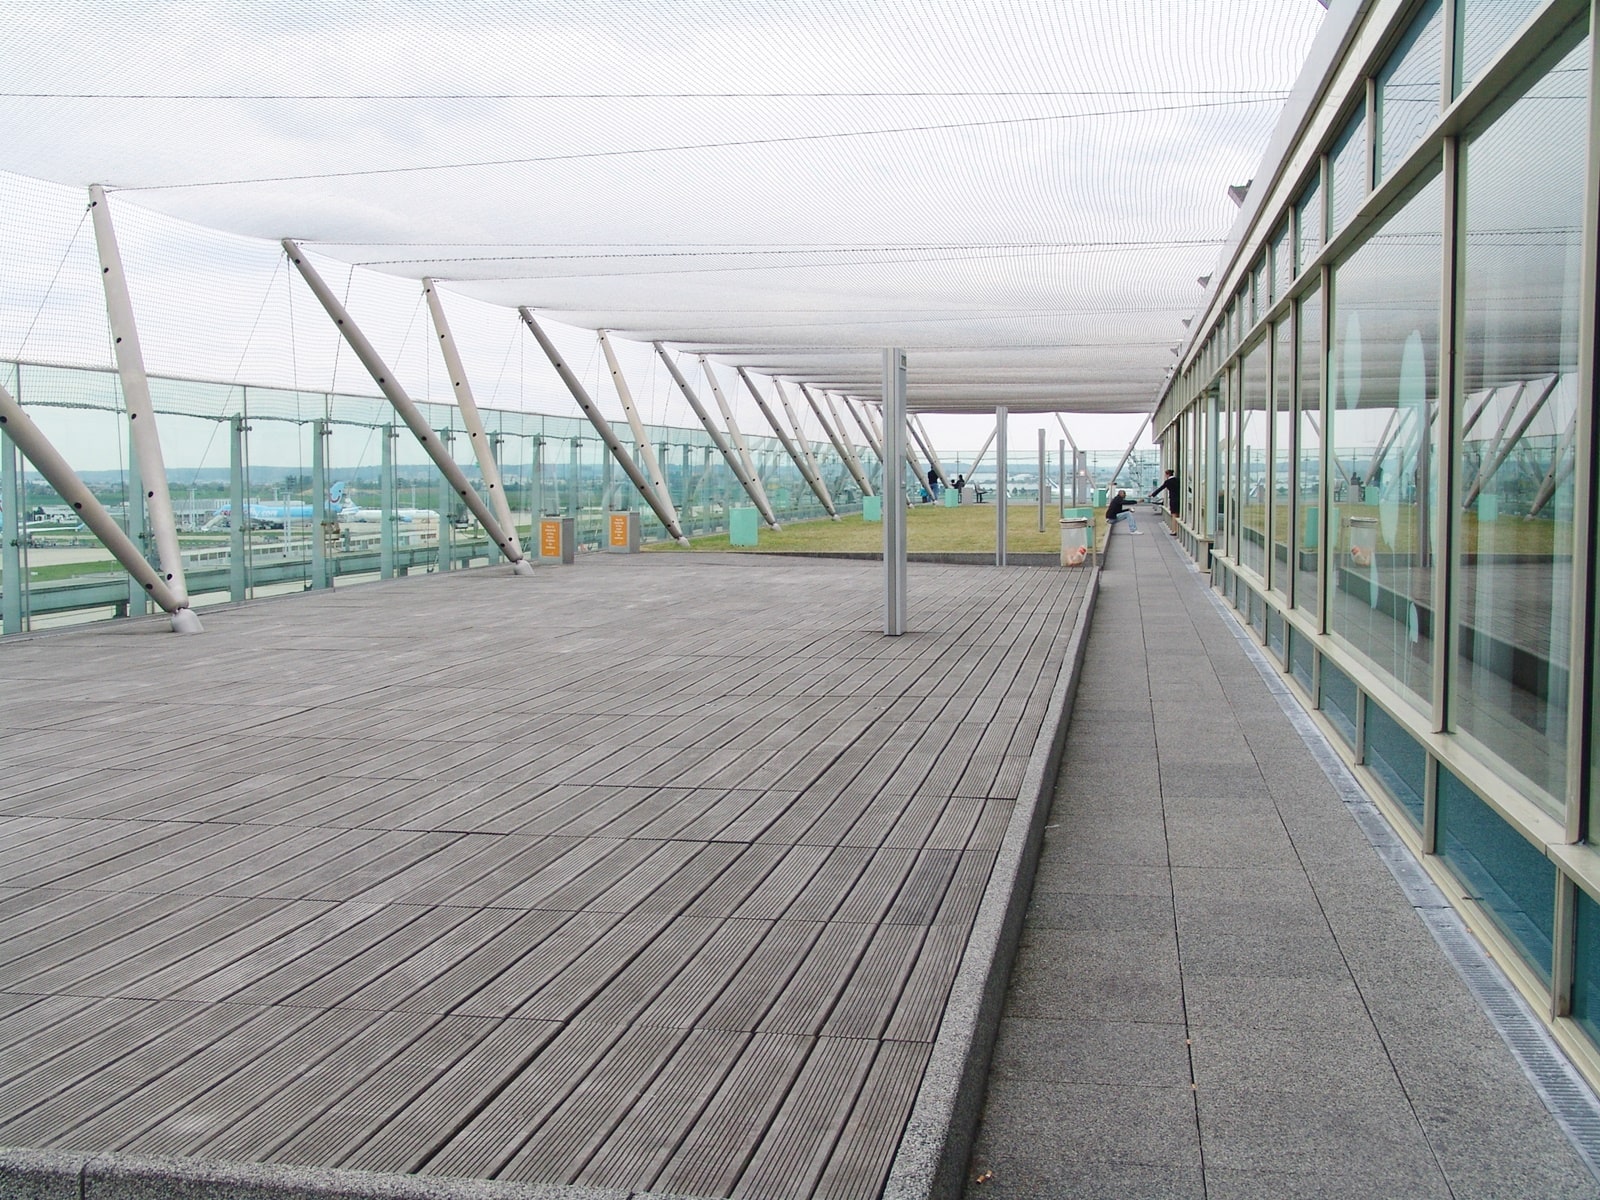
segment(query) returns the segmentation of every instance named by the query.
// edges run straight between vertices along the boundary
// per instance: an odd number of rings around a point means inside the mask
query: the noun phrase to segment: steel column
[[[679,526],[675,513],[663,504],[649,480],[645,477],[616,436],[610,424],[597,408],[580,381],[565,362],[554,345],[536,321],[528,308],[520,307],[519,313],[561,378],[632,483],[673,538],[685,547],[690,543]]]
[[[531,573],[531,566],[518,567],[525,559],[503,486],[501,475],[454,338],[449,328],[438,291],[432,279],[424,277],[423,282],[424,291],[464,425],[470,437],[491,506],[504,534],[504,541],[493,539],[518,573]]]
[[[996,504],[997,513],[996,522],[996,566],[1007,566],[1007,432],[1008,410],[1004,405],[996,408],[996,455],[997,459]]]
[[[332,424],[326,419],[318,419],[312,422],[312,488],[313,494],[311,530],[311,588],[316,589],[327,589],[332,583],[327,552],[327,535],[330,524],[328,516],[328,482],[326,476],[326,450]]]
[[[882,507],[885,574],[885,635],[900,636],[906,632],[906,505],[902,487],[891,492],[885,487],[885,502]],[[906,355],[900,349],[886,349],[883,354],[883,401],[885,416],[885,462],[900,462],[906,432]]]
[[[438,518],[436,529],[436,569],[441,572],[447,572],[453,569],[453,501],[447,480],[441,475],[438,485],[439,498],[437,502]],[[447,449],[453,445],[454,430],[447,427],[436,431],[436,435]],[[498,474],[493,494],[504,496],[498,485]]]
[[[0,549],[0,568],[3,572],[3,583],[0,587],[0,633],[13,634],[23,631],[23,598],[28,582],[23,563],[23,551],[27,536],[25,496],[18,464],[18,451],[5,426],[0,426],[0,522],[9,521],[3,530],[3,545]]]
[[[391,579],[395,576],[396,558],[397,492],[394,465],[394,443],[398,436],[392,424],[385,424],[380,431],[381,451],[380,462],[380,578]]]
[[[1072,482],[1072,505],[1077,506],[1080,500],[1079,478],[1077,468],[1077,460],[1079,453],[1079,448],[1068,429],[1061,413],[1057,412],[1055,415],[1064,435],[1066,441],[1073,451]]]
[[[230,419],[229,537],[230,557],[230,599],[237,603],[246,599],[249,585],[248,547],[246,542],[244,448],[245,435],[249,428],[245,423],[245,418],[241,415]]]
[[[415,404],[337,298],[294,241],[286,238],[281,244],[347,342],[406,425],[495,543],[513,564],[518,573],[530,573],[531,567],[517,568],[516,563],[522,561],[520,549],[466,478],[459,466],[448,456]]]
[[[90,209],[102,271],[102,278],[117,367],[129,420],[130,434],[142,478],[140,492],[154,536],[162,575],[172,607],[149,592],[171,616],[174,632],[200,632],[199,619],[190,611],[175,520],[155,417],[126,279],[104,189],[98,184],[90,186]],[[133,512],[133,497],[129,496],[129,513]]]
[[[177,620],[177,597],[161,573],[151,566],[139,549],[4,387],[0,385],[0,423],[16,446],[63,499],[70,504],[83,522],[141,586],[163,609],[174,616],[174,630],[180,632],[199,631],[198,619],[189,609],[188,629],[180,629]]]
[[[1038,485],[1037,510],[1038,532],[1042,534],[1045,530],[1046,493],[1048,487],[1046,475],[1046,449],[1045,430],[1041,427],[1038,431],[1038,445],[1037,449],[1038,465]]]

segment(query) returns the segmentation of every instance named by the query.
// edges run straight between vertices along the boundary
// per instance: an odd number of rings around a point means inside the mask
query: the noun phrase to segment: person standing
[[[1179,497],[1178,482],[1175,470],[1167,469],[1163,481],[1153,489],[1148,498],[1153,504],[1161,493],[1166,492],[1169,511],[1175,519],[1179,514]]]

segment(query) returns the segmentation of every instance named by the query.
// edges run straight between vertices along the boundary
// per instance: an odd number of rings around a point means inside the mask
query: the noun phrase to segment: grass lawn
[[[727,533],[692,538],[693,550],[769,553],[882,553],[882,523],[867,522],[858,515],[844,517],[838,522],[820,520],[786,524],[777,532],[761,527],[757,547],[731,547]],[[931,504],[911,506],[907,514],[907,550],[911,553],[993,553],[996,541],[996,509],[993,503],[959,505],[952,508]],[[1059,554],[1061,542],[1058,512],[1053,504],[1046,507],[1046,531],[1039,533],[1036,502],[1010,504],[1007,514],[1007,553]],[[1095,515],[1095,546],[1104,546],[1105,526],[1101,509]],[[680,551],[684,548],[669,542],[649,544],[645,549],[662,552]]]

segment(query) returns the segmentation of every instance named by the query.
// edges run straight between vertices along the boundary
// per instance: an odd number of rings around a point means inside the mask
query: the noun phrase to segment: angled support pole
[[[807,384],[800,383],[799,388],[846,468],[862,490],[863,496],[869,496],[873,494],[871,487],[854,455],[853,450],[842,438],[823,412],[821,406]]]
[[[1136,445],[1145,428],[1145,424],[1142,423],[1135,432],[1116,468],[1111,474],[1108,486],[1114,486],[1119,474],[1130,458]]]
[[[358,358],[428,455],[501,551],[519,574],[531,573],[531,566],[527,566],[516,543],[472,486],[405,390],[294,240],[285,238],[281,243],[288,255]]]
[[[755,489],[766,502],[766,495],[760,472],[730,405],[705,356],[701,355],[699,359],[704,376],[709,382],[714,396],[726,422],[729,434],[745,465],[746,473],[750,478]],[[770,501],[766,508],[771,511]]]
[[[667,353],[662,343],[657,341],[652,344],[666,366],[671,377],[701,422],[730,470],[769,527],[777,531],[780,527],[765,494],[739,454],[717,427],[690,384]],[[706,470],[709,475],[710,465],[708,459]]]
[[[584,412],[638,492],[645,499],[674,540],[685,546],[690,545],[675,516],[664,507],[654,488],[617,437],[610,424],[600,412],[580,381],[526,307],[519,307],[519,314]]]
[[[844,397],[842,401],[846,409],[862,432],[870,449],[879,459],[881,465],[885,463],[883,447],[874,427],[870,420],[862,415],[862,411],[847,397]]]
[[[164,578],[144,557],[137,546],[88,488],[7,390],[0,386],[0,424],[17,448],[74,510],[78,516],[158,605],[173,617],[173,627],[176,632],[198,632],[201,628],[198,619]],[[178,615],[186,611],[191,619],[185,628],[179,628]]]
[[[653,446],[639,414],[626,380],[622,373],[606,331],[602,330],[597,333],[600,343],[636,444],[661,508],[670,518],[669,528],[679,525],[679,517]]]
[[[837,514],[833,506],[830,492],[822,475],[820,466],[812,450],[810,443],[803,430],[798,415],[791,402],[782,380],[774,378],[774,384],[781,403],[794,433],[796,442],[801,449],[805,459],[809,466],[816,486],[825,497],[825,505],[837,520]]]
[[[830,436],[835,438],[835,444],[841,446],[847,465],[862,488],[864,496],[871,496],[875,494],[865,473],[865,468],[856,452],[856,448],[846,435],[844,424],[831,394],[824,392],[823,396],[832,417],[833,426],[823,425],[828,429]],[[802,390],[812,402],[815,408],[815,402],[806,386],[802,384]],[[819,420],[823,415],[818,411]]]
[[[508,547],[507,556],[517,574],[531,573],[532,567],[526,560],[504,490],[492,443],[486,431],[434,281],[426,277],[421,281],[464,425],[469,435],[494,514],[504,533]],[[441,520],[448,522],[448,514],[441,512]]]
[[[201,623],[190,607],[174,515],[151,397],[126,279],[104,189],[97,184],[90,187],[90,208],[100,262],[107,309],[133,445],[142,481],[142,497],[129,496],[130,514],[135,503],[144,505],[156,545],[166,601],[146,586],[146,591],[171,615],[173,631],[183,633],[201,632]]]
[[[1462,502],[1462,508],[1470,507],[1489,481],[1510,456],[1559,383],[1561,377],[1559,372],[1552,376],[1549,382],[1529,405],[1512,433],[1506,437],[1506,425],[1516,404],[1511,406],[1497,433],[1491,454],[1485,456],[1479,471]],[[1524,394],[1519,390],[1518,397]]]
[[[1578,424],[1579,408],[1575,406],[1573,413],[1560,439],[1551,461],[1551,465],[1530,505],[1525,521],[1535,518],[1554,496],[1559,487],[1572,472],[1575,465],[1573,450]]]
[[[928,458],[932,468],[946,487],[950,486],[949,478],[937,454],[932,440],[918,416],[913,415],[909,418],[912,432],[924,453]]]
[[[882,519],[884,543],[885,583],[885,612],[884,631],[887,636],[900,636],[906,632],[907,616],[906,580],[906,537],[907,519],[903,488],[897,488],[892,491],[885,487],[890,502],[883,505]],[[900,349],[886,349],[883,353],[883,402],[885,418],[885,462],[899,462],[906,433],[905,407],[906,401],[906,354]]]
[[[786,433],[766,400],[756,387],[745,368],[739,366],[736,371],[768,422],[783,447],[805,480],[834,521],[840,519],[826,491],[810,470],[808,462]]]
[[[922,470],[910,443],[910,439],[903,430],[901,435],[897,440],[904,452],[902,457],[909,466],[913,476],[919,486],[925,485],[925,474]],[[878,438],[887,451],[889,440],[887,432],[887,418],[885,418],[883,426],[876,430]],[[876,426],[878,418],[871,408],[866,408],[868,420]],[[887,466],[888,459],[885,459],[886,475],[890,473]]]

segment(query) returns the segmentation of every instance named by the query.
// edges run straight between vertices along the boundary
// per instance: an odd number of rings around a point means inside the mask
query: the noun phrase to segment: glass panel
[[[1240,506],[1241,540],[1238,555],[1241,565],[1261,575],[1265,574],[1268,489],[1270,485],[1270,466],[1267,456],[1268,442],[1267,406],[1269,345],[1265,339],[1258,341],[1245,357],[1243,369],[1240,438],[1241,455]]]
[[[1252,272],[1251,287],[1251,325],[1261,320],[1271,303],[1270,286],[1267,256],[1263,253],[1256,263]]]
[[[1303,272],[1325,243],[1325,232],[1320,180],[1314,178],[1307,186],[1296,204],[1296,222],[1297,236],[1295,274]]]
[[[1380,181],[1391,173],[1394,167],[1415,146],[1440,115],[1442,61],[1442,0],[1431,0],[1413,21],[1405,36],[1377,77],[1378,177]]]
[[[1366,709],[1364,744],[1367,764],[1392,798],[1400,804],[1419,829],[1423,820],[1426,756],[1423,750],[1382,707],[1369,700]]]
[[[1292,676],[1310,693],[1313,683],[1314,643],[1291,627],[1289,627],[1287,637],[1289,652],[1289,665]]]
[[[1289,226],[1287,220],[1272,236],[1272,287],[1271,302],[1275,303],[1288,294],[1291,282],[1295,275],[1293,257],[1290,250],[1289,233]]]
[[[1575,917],[1576,949],[1571,1011],[1573,1018],[1593,1042],[1600,1044],[1600,905],[1586,893],[1578,890]]]
[[[1574,458],[1579,405],[1578,360],[1585,163],[1567,150],[1585,140],[1586,98],[1569,84],[1588,56],[1586,42],[1484,130],[1470,134],[1463,143],[1464,242],[1462,275],[1465,347],[1455,514],[1460,552],[1454,596],[1458,639],[1451,715],[1453,727],[1511,767],[1552,812],[1558,812],[1564,788],[1572,568],[1577,547],[1574,532]]]
[[[1292,522],[1291,502],[1293,449],[1291,444],[1294,408],[1292,333],[1291,323],[1285,318],[1274,327],[1272,462],[1270,495],[1271,505],[1272,555],[1270,579],[1274,591],[1286,596],[1288,591],[1290,533]]]
[[[1324,656],[1321,660],[1321,693],[1319,699],[1319,707],[1328,717],[1330,721],[1353,748],[1355,742],[1356,732],[1357,693],[1354,683]]]
[[[1438,853],[1450,865],[1503,934],[1512,942],[1532,968],[1548,983],[1550,978],[1556,871],[1553,863],[1448,771],[1441,767],[1438,773],[1437,823]]]
[[[1331,208],[1331,232],[1336,234],[1346,226],[1368,194],[1365,111],[1358,108],[1349,120],[1330,152]]]
[[[1321,452],[1322,447],[1320,404],[1323,371],[1322,350],[1322,306],[1320,292],[1312,290],[1299,303],[1297,328],[1300,346],[1298,358],[1297,400],[1299,412],[1295,525],[1296,608],[1316,616],[1320,606],[1318,590],[1320,560]]]
[[[1335,340],[1331,357],[1330,470],[1337,469],[1332,491],[1336,570],[1331,595],[1330,630],[1394,680],[1422,710],[1431,707],[1432,588],[1437,437],[1437,358],[1440,286],[1442,185],[1436,173],[1387,214],[1376,231],[1336,268],[1332,315]]]
[[[1265,616],[1266,643],[1278,661],[1282,661],[1285,650],[1285,623],[1283,618],[1276,609],[1267,608]]]
[[[1460,0],[1458,24],[1460,48],[1457,65],[1458,94],[1470,86],[1533,12],[1541,7],[1543,0]]]
[[[1250,624],[1257,634],[1259,639],[1265,641],[1266,629],[1266,604],[1260,594],[1252,588],[1248,590],[1247,600]]]

